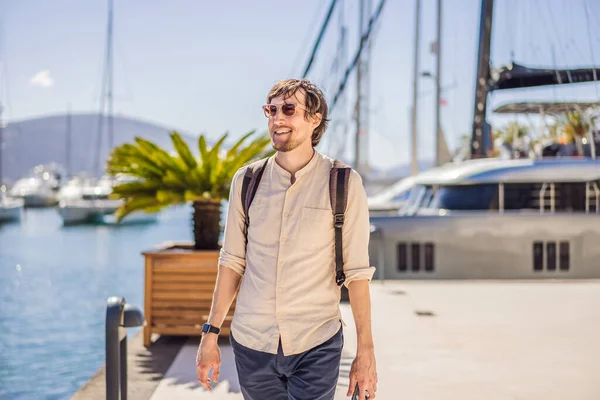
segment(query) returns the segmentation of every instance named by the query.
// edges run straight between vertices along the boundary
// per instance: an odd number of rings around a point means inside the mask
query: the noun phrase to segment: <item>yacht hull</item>
[[[519,212],[509,213],[470,212],[442,216],[426,215],[383,217],[371,217],[371,224],[376,230],[372,232],[369,248],[371,264],[377,267],[375,278],[382,279],[561,279],[600,279],[600,214]]]

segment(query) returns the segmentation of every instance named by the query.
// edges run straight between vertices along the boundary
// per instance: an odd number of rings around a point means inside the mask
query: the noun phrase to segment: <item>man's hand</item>
[[[350,380],[349,388],[347,394],[348,397],[352,396],[357,383],[359,387],[359,399],[365,399],[368,392],[369,400],[375,399],[377,387],[376,361],[373,348],[369,350],[358,351],[357,355],[352,364],[349,376]]]
[[[211,333],[209,334],[203,335],[201,342],[198,349],[196,361],[197,373],[197,378],[200,384],[208,390],[212,389],[210,385],[211,379],[208,378],[209,373],[211,368],[213,368],[212,378],[212,382],[217,382],[219,378],[221,359],[220,351],[217,342],[218,336]]]

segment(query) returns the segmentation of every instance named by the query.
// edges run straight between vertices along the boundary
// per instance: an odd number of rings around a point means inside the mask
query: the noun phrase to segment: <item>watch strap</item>
[[[211,333],[220,334],[220,328],[218,328],[214,326],[207,323],[205,323],[202,328],[202,332],[205,333]]]

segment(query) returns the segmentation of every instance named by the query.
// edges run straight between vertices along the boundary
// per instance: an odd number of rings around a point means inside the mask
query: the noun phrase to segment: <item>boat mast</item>
[[[69,103],[67,115],[66,122],[65,141],[66,139],[65,148],[65,157],[66,177],[71,177],[71,138],[72,134],[71,121],[71,107]]]
[[[442,143],[444,140],[441,128],[440,114],[441,100],[441,48],[442,14],[442,0],[437,0],[437,37],[435,45],[436,61],[436,96],[435,119],[435,165],[439,166],[443,163],[442,158]]]
[[[487,96],[489,91],[490,61],[491,38],[493,17],[493,0],[481,0],[481,8],[478,53],[477,71],[475,87],[475,94],[474,115],[472,133],[470,147],[471,158],[485,158],[487,154],[485,133]]]
[[[415,0],[415,33],[413,75],[413,91],[411,113],[411,175],[416,175],[418,172],[417,140],[418,108],[418,83],[419,77],[420,31],[421,0]]]
[[[104,71],[101,90],[100,107],[98,125],[97,142],[94,167],[94,173],[101,173],[100,159],[102,153],[101,148],[103,123],[105,116],[104,112],[107,107],[108,127],[108,152],[112,151],[114,138],[113,133],[113,70],[113,0],[108,0],[108,11],[107,34],[105,61]]]

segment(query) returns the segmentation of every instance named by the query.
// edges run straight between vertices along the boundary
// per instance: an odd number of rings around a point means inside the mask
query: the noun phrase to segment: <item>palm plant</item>
[[[176,154],[172,155],[152,142],[136,136],[134,145],[127,143],[115,148],[110,155],[107,166],[108,173],[112,175],[123,174],[135,178],[137,180],[116,185],[113,189],[112,197],[124,200],[116,212],[116,218],[118,222],[134,211],[156,212],[168,206],[192,202],[193,208],[193,227],[196,250],[214,250],[219,248],[221,209],[221,202],[228,198],[232,179],[238,169],[250,162],[268,155],[267,148],[271,141],[267,134],[253,139],[245,146],[245,142],[255,133],[252,131],[245,135],[226,152],[220,149],[228,134],[223,135],[212,148],[208,148],[204,135],[200,136],[198,142],[199,157],[195,157],[188,146],[177,132],[169,133]]]
[[[505,128],[494,131],[493,136],[494,139],[501,139],[503,143],[507,144],[511,144],[517,140],[524,137],[528,136],[529,132],[528,126],[520,124],[520,123],[515,121],[508,124]]]
[[[597,122],[598,115],[593,112],[588,112],[584,115],[578,111],[573,111],[567,112],[557,121],[557,127],[564,137],[567,143],[575,142],[579,138],[585,137],[590,130],[595,128],[596,120]]]

